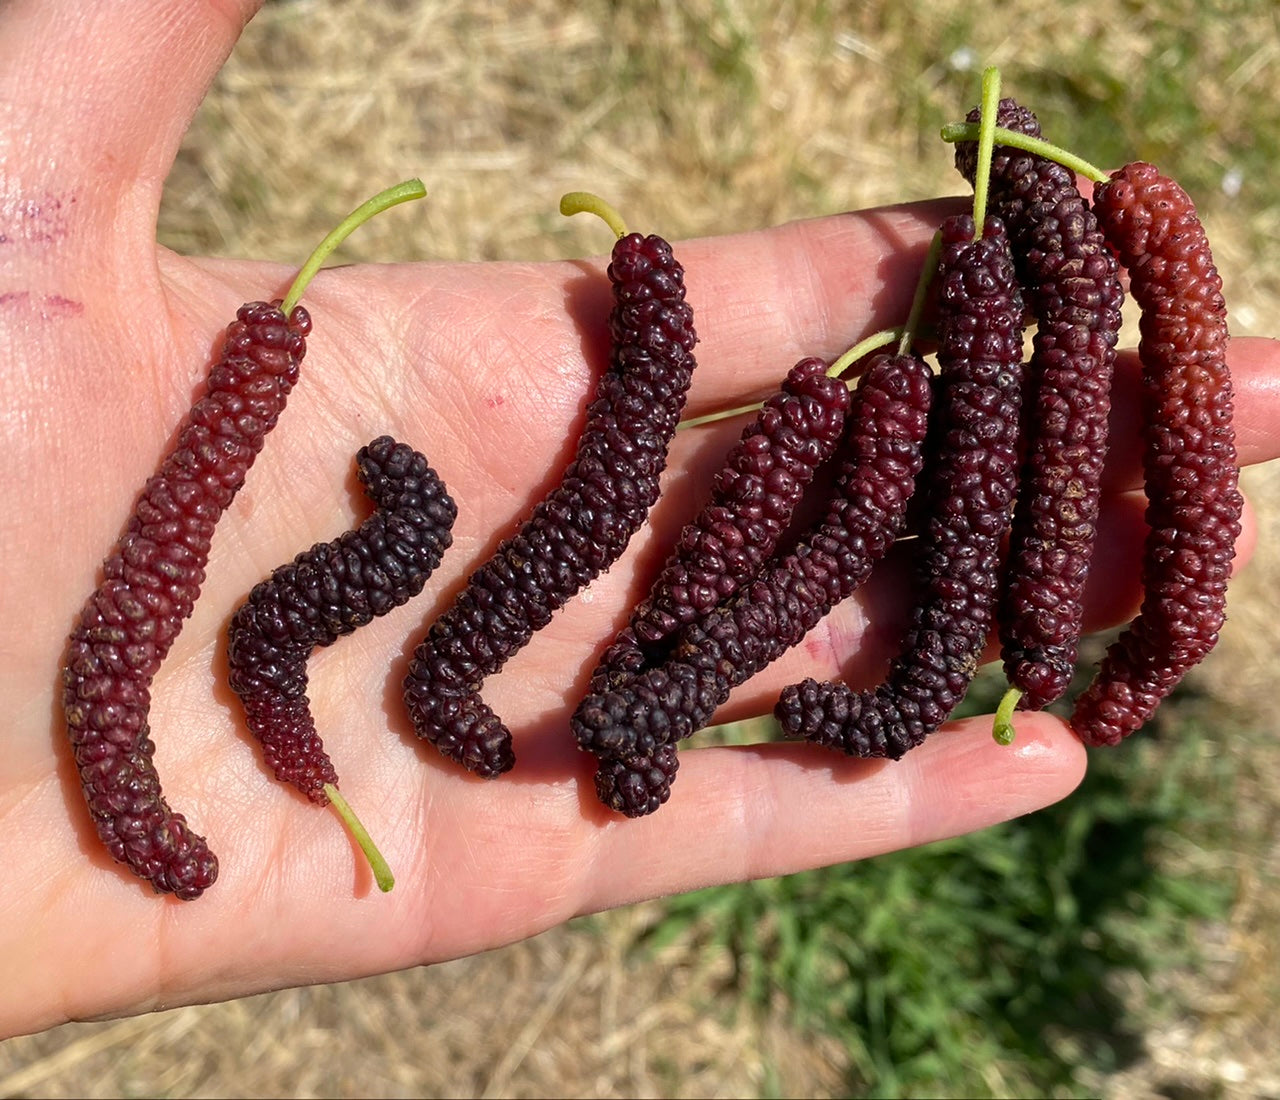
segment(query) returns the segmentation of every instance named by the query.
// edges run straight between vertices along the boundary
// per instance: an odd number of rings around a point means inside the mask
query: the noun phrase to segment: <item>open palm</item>
[[[94,5],[16,0],[0,8],[0,351],[4,368],[3,441],[11,472],[0,531],[4,579],[0,696],[10,717],[0,771],[0,954],[5,960],[0,1036],[41,1029],[68,1019],[225,998],[273,987],[338,980],[462,955],[528,936],[578,914],[694,887],[854,859],[971,830],[1044,806],[1070,792],[1083,773],[1085,752],[1058,718],[1021,715],[1014,747],[994,745],[987,720],[953,723],[897,764],[851,761],[799,744],[686,750],[670,804],[638,822],[613,817],[595,801],[591,760],[575,748],[566,721],[601,650],[639,596],[741,424],[730,422],[680,434],[673,448],[662,501],[618,565],[569,605],[484,691],[514,732],[517,768],[493,784],[469,776],[414,738],[398,694],[409,654],[432,617],[555,480],[568,459],[606,349],[608,290],[601,263],[364,266],[322,272],[304,298],[316,326],[289,406],[216,534],[202,597],[155,681],[151,721],[166,796],[221,857],[219,882],[196,903],[159,897],[104,854],[81,798],[58,703],[64,640],[126,516],[201,385],[220,333],[243,300],[279,296],[294,273],[271,264],[183,259],[155,245],[160,190],[189,117],[255,5],[249,0]],[[310,660],[312,708],[349,799],[385,851],[399,884],[382,896],[335,817],[270,779],[226,683],[225,622],[250,588],[274,567],[367,514],[352,469],[355,450],[385,432],[425,452],[460,506],[453,546],[422,596]],[[678,244],[701,342],[688,412],[702,413],[764,395],[802,354],[835,355],[861,336],[904,318],[927,238],[959,199],[838,216],[740,236]],[[891,650],[906,598],[891,561],[864,594],[842,606],[793,653],[735,693],[723,719],[767,711],[780,686],[805,676],[873,676]],[[1104,531],[1089,626],[1115,624],[1135,610],[1142,507],[1128,357],[1122,370]],[[1233,344],[1241,454],[1249,462],[1275,457],[1280,347],[1267,340]],[[411,206],[382,216],[412,219]]]

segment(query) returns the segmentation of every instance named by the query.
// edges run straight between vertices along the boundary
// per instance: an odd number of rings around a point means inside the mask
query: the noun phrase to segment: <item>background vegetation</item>
[[[689,895],[576,922],[524,944],[430,969],[106,1023],[74,1025],[0,1045],[0,1096],[298,1096],[989,1095],[1241,1097],[1280,1093],[1280,1069],[1264,1040],[1280,1010],[1280,747],[1274,715],[1277,470],[1264,467],[1246,478],[1260,513],[1261,553],[1233,588],[1232,618],[1220,648],[1143,736],[1097,758],[1085,786],[1062,805],[974,836],[853,865]],[[947,0],[766,3],[762,0],[622,1],[278,0],[253,21],[197,118],[167,189],[161,239],[184,252],[300,259],[339,213],[384,184],[418,173],[432,190],[407,236],[401,219],[374,221],[348,244],[348,259],[549,258],[599,251],[598,229],[554,213],[561,192],[586,186],[674,238],[964,190],[936,133],[975,102],[981,67],[998,63],[1008,91],[1038,111],[1049,137],[1104,165],[1141,157],[1160,161],[1196,195],[1223,271],[1236,334],[1274,334],[1280,288],[1280,96],[1280,15],[1271,0],[1064,0],[1054,5],[1012,0],[993,9]],[[969,705],[990,708],[994,681],[986,677]]]

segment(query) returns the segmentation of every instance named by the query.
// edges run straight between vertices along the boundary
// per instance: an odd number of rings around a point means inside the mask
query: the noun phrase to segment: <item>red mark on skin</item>
[[[485,402],[487,407],[492,408],[498,407],[504,404],[504,398],[500,393],[487,398]]]
[[[58,294],[45,295],[41,300],[42,304],[41,315],[44,320],[56,317],[80,316],[84,311],[84,304],[79,301],[67,298]]]
[[[84,311],[84,303],[58,294],[35,295],[28,291],[11,291],[0,293],[0,308],[27,315],[33,315],[45,321],[82,315]]]

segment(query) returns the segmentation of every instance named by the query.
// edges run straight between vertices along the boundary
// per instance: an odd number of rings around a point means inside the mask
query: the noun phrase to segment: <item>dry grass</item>
[[[932,129],[971,104],[981,64],[999,63],[1011,92],[1025,83],[1063,96],[1107,73],[1137,90],[1153,68],[1152,23],[1205,18],[1198,3],[1132,4],[1121,28],[1114,5],[1044,5],[1018,0],[985,20],[956,0],[885,5],[737,0],[552,3],[296,0],[268,4],[244,36],[197,119],[172,176],[161,221],[162,240],[183,251],[299,261],[335,219],[377,188],[419,174],[432,192],[411,217],[374,220],[343,249],[348,260],[540,258],[601,251],[599,227],[555,214],[560,193],[583,187],[605,195],[638,227],[651,225],[672,237],[745,229],[785,219],[963,189]],[[0,1045],[0,1095],[545,1096],[837,1094],[845,1088],[839,1051],[774,1019],[750,1019],[719,998],[726,962],[670,948],[660,960],[637,963],[626,950],[655,909],[645,905],[469,960],[350,984],[290,991],[117,1022],[75,1025]],[[1250,473],[1264,539],[1254,567],[1238,581],[1229,631],[1202,675],[1248,707],[1257,727],[1239,805],[1243,890],[1215,973],[1156,979],[1195,982],[1205,1009],[1180,1032],[1151,1036],[1148,1062],[1101,1088],[1115,1095],[1147,1096],[1171,1080],[1204,1095],[1275,1095],[1277,1068],[1257,1042],[1278,1010],[1280,747],[1272,701],[1279,630],[1270,597],[1280,576],[1280,470]],[[1204,207],[1240,332],[1266,332],[1280,292],[1280,199],[1252,177],[1237,204],[1208,194]],[[1186,78],[1201,80],[1207,108],[1225,120],[1230,97],[1274,87],[1278,56],[1262,47],[1240,60],[1236,41],[1275,42],[1275,14],[1268,4],[1242,4],[1234,22],[1207,36]],[[1196,161],[1230,168],[1243,136],[1222,124],[1206,135]]]
[[[606,929],[579,922],[504,951],[354,983],[281,991],[226,1004],[187,1008],[112,1023],[72,1025],[9,1045],[25,1047],[23,1058],[0,1060],[0,1096],[91,1097],[142,1095],[233,1097],[246,1095],[376,1097],[421,1096],[738,1096],[759,1094],[776,1066],[789,1066],[787,1082],[809,1096],[836,1095],[841,1083],[839,1052],[814,1042],[791,1045],[764,1021],[731,1018],[704,1008],[727,967],[724,959],[692,957],[677,948],[641,968],[629,965],[622,955],[646,909],[615,916]]]

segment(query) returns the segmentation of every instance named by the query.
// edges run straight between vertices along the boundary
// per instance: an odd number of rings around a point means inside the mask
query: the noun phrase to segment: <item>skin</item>
[[[294,272],[278,265],[182,258],[155,245],[155,222],[163,181],[193,111],[256,5],[240,0],[133,0],[111,5],[12,0],[0,8],[0,354],[5,396],[0,412],[11,493],[0,513],[0,554],[7,571],[0,628],[0,696],[8,719],[0,768],[0,959],[0,1037],[41,1030],[62,1022],[235,997],[268,988],[341,980],[459,956],[524,938],[579,914],[697,887],[853,860],[982,828],[1064,798],[1083,777],[1085,750],[1057,717],[1022,714],[1014,747],[993,744],[989,718],[952,723],[897,764],[852,761],[803,745],[686,749],[670,804],[643,821],[614,819],[594,801],[589,760],[572,746],[566,721],[601,650],[651,576],[741,422],[679,434],[660,507],[617,567],[562,612],[484,691],[515,733],[517,769],[495,784],[472,779],[413,737],[398,695],[409,652],[465,576],[559,476],[604,356],[608,293],[600,263],[355,266],[321,273],[303,299],[317,321],[301,383],[215,538],[203,595],[155,681],[151,718],[166,795],[221,856],[220,881],[196,903],[161,898],[104,855],[89,824],[60,716],[58,680],[65,638],[136,498],[197,392],[218,336],[243,300],[281,294]],[[311,660],[313,710],[350,799],[397,872],[397,889],[382,896],[334,816],[270,780],[226,683],[225,623],[254,583],[312,542],[330,539],[364,513],[352,472],[356,448],[384,430],[426,451],[461,506],[454,545],[423,596]],[[702,343],[688,412],[694,415],[762,397],[801,354],[836,355],[857,338],[904,318],[924,247],[937,222],[965,199],[854,213],[680,246]],[[768,711],[780,687],[805,675],[870,678],[888,655],[907,606],[899,572],[888,567],[787,657],[736,692],[721,719]],[[1090,628],[1117,623],[1136,609],[1142,502],[1135,436],[1133,359],[1122,360],[1099,565],[1090,594]],[[1255,463],[1280,454],[1280,344],[1240,339],[1231,348],[1242,460]],[[1247,514],[1240,561],[1247,558],[1255,527]]]

